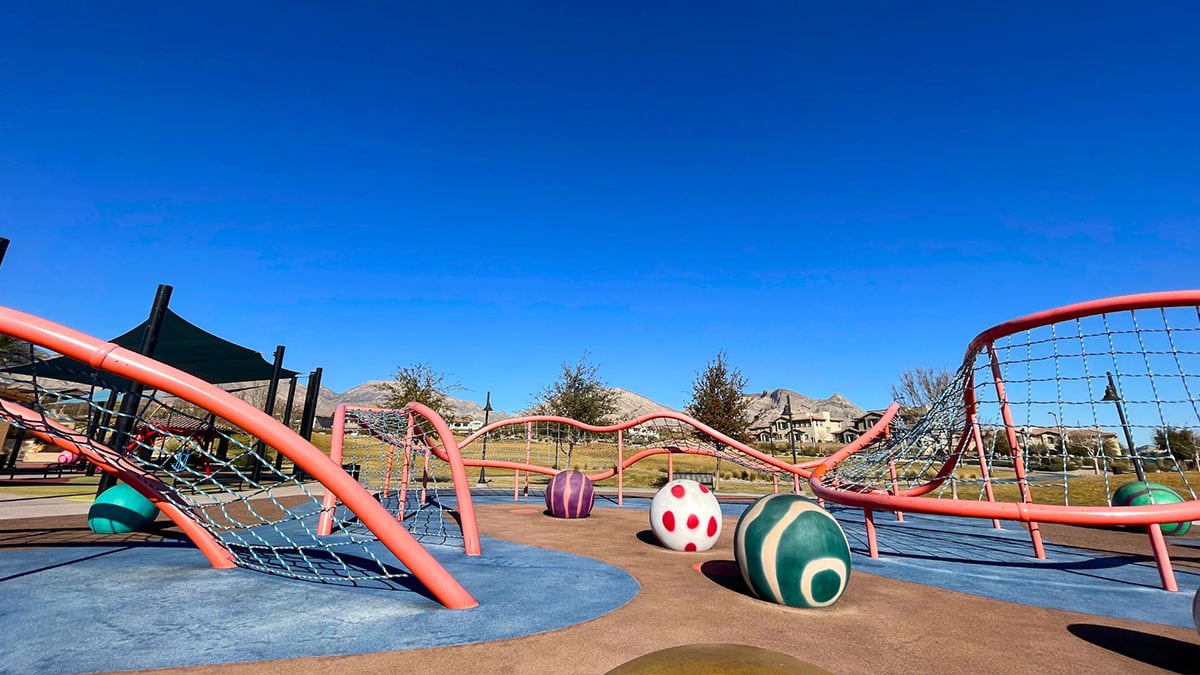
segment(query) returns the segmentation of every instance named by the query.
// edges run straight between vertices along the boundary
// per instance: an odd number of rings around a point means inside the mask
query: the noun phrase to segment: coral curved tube
[[[440,601],[450,608],[471,608],[478,604],[460,583],[352,478],[320,451],[290,429],[243,400],[196,377],[126,349],[32,315],[0,307],[0,331],[84,362],[96,369],[112,373],[171,394],[229,420],[285,455],[304,471],[334,493],[431,592]]]

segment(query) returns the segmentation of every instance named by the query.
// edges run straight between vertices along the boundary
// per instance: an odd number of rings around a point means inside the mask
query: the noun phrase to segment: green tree
[[[574,366],[564,362],[558,379],[543,389],[535,398],[534,414],[564,417],[593,426],[609,425],[617,410],[617,392],[607,387],[600,377],[598,365],[589,363],[589,354],[585,351]],[[558,438],[560,444],[564,433],[568,444],[566,464],[570,467],[574,447],[582,435],[575,427],[564,425]],[[558,445],[556,444],[555,468],[557,468]]]
[[[392,408],[400,408],[411,402],[424,404],[445,418],[452,414],[450,406],[450,393],[462,389],[458,383],[446,383],[446,376],[425,363],[419,363],[397,368],[393,381],[383,384],[388,394],[386,406]]]
[[[743,442],[750,442],[749,428],[751,421],[749,417],[750,400],[744,394],[747,380],[738,369],[729,367],[725,351],[719,351],[714,360],[709,362],[704,370],[698,374],[692,385],[692,398],[685,408],[687,414],[710,427],[736,440]]]
[[[1178,460],[1195,460],[1197,456],[1197,436],[1191,429],[1167,426],[1156,430],[1153,439],[1154,443],[1159,449],[1167,450]]]

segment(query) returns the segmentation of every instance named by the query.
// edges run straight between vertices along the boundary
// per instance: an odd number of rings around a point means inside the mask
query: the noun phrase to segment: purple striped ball
[[[594,489],[591,481],[583,473],[573,470],[568,470],[555,475],[548,484],[545,495],[546,506],[551,515],[558,518],[583,518],[589,516],[594,503]]]

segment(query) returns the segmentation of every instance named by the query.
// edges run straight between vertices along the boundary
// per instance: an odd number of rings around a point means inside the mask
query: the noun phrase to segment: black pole
[[[285,350],[284,345],[278,345],[274,354],[272,374],[269,383],[266,398],[263,409],[266,414],[273,417],[279,380],[281,375],[283,358]],[[256,451],[263,461],[256,461],[252,473],[252,479],[255,483],[259,482],[263,465],[267,460],[265,459],[266,445],[263,441],[259,440],[257,444]]]
[[[1116,406],[1120,422],[1122,426],[1136,474],[1139,481],[1145,482],[1146,478],[1140,455],[1137,452],[1125,413],[1122,399],[1117,389],[1113,374],[1106,371],[1108,382],[1104,397],[1100,400],[1113,402]]]
[[[311,441],[317,404],[317,399],[319,392],[322,369],[318,368],[310,373],[309,380],[306,390],[304,409],[300,423],[299,435],[307,441]],[[293,471],[293,475],[299,479],[303,480],[304,476],[300,467],[296,466]]]
[[[12,437],[13,448],[5,460],[4,470],[10,472],[10,479],[15,473],[16,464],[26,432],[25,428],[17,426]]]
[[[790,395],[787,395],[784,412],[788,421],[788,425],[791,451],[793,461],[793,465],[797,463],[797,456],[795,442],[795,436],[793,422],[793,412],[790,403]]]
[[[123,395],[117,423],[108,446],[119,453],[125,454],[125,446],[128,441],[144,388],[140,383],[134,381]],[[147,321],[138,352],[143,355],[152,357],[157,344],[160,330],[168,308],[172,287],[161,283],[157,289],[154,301]],[[98,485],[97,496],[117,483],[114,475],[106,472],[102,475]]]
[[[483,410],[485,414],[484,427],[488,427],[490,413],[492,409],[490,402],[490,391],[487,392],[485,406]],[[480,473],[477,482],[477,487],[482,486],[486,486],[487,482],[485,478],[485,466],[481,464],[480,469]],[[486,461],[487,439],[487,434],[485,434],[482,443],[481,459]]]
[[[290,428],[290,423],[297,381],[298,376],[294,375],[290,380],[289,387],[282,419],[282,423]],[[276,453],[274,468],[278,471],[281,469],[283,460],[283,453]]]
[[[10,242],[10,240],[4,237],[0,237],[0,265],[2,265],[5,256]]]

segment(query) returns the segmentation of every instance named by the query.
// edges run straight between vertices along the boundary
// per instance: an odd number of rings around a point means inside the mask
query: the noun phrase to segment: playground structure
[[[470,608],[478,603],[390,513],[339,466],[288,427],[219,387],[121,347],[12,309],[0,308],[0,333],[15,339],[2,355],[9,372],[0,371],[0,418],[60,449],[66,458],[81,457],[132,487],[151,501],[191,539],[215,568],[239,566],[281,576],[314,581],[389,588],[406,587],[414,577],[448,608]],[[345,505],[361,528],[343,528],[327,537],[316,535],[322,496],[305,479],[310,476]],[[73,361],[79,371],[95,373],[90,385],[55,378],[51,363],[60,364],[62,356]],[[126,384],[113,386],[111,376]],[[378,543],[388,552],[380,558]],[[399,565],[385,558],[394,555]]]
[[[834,454],[811,473],[811,485],[819,498],[864,509],[871,554],[877,555],[872,516],[876,511],[911,512],[991,519],[998,529],[1002,520],[1021,521],[1028,529],[1035,556],[1045,558],[1039,522],[1092,526],[1146,526],[1164,589],[1177,590],[1161,526],[1200,519],[1200,505],[1193,487],[1200,436],[1200,291],[1177,291],[1116,297],[1053,309],[1002,323],[979,334],[970,344],[952,383],[927,410],[903,411],[893,404],[882,421],[855,444]],[[1178,502],[1130,506],[1112,505],[1120,473],[1171,485],[1182,499]],[[1086,480],[1102,486],[1103,497],[1084,498],[1072,490]]]
[[[624,502],[624,472],[647,457],[665,457],[667,481],[674,478],[673,460],[682,454],[717,458],[770,478],[775,492],[789,482],[796,493],[805,479],[820,499],[863,509],[872,557],[877,555],[873,519],[875,511],[917,512],[1025,522],[1038,557],[1045,556],[1037,523],[1147,527],[1165,589],[1176,589],[1160,524],[1200,519],[1200,507],[1187,472],[1173,454],[1151,459],[1138,451],[1160,432],[1165,446],[1199,437],[1200,352],[1188,348],[1200,330],[1200,290],[1113,298],[1035,314],[990,328],[973,341],[953,383],[927,411],[901,410],[895,403],[863,437],[833,455],[793,464],[743,444],[681,413],[660,411],[608,426],[595,426],[560,417],[534,416],[496,421],[460,440],[434,411],[414,402],[398,410],[339,407],[329,456],[251,405],[206,382],[122,348],[14,310],[0,309],[0,332],[22,341],[4,362],[23,364],[22,374],[0,372],[0,417],[120,478],[152,501],[190,537],[215,567],[240,566],[298,579],[393,587],[414,576],[448,607],[472,607],[476,601],[421,545],[453,544],[469,556],[481,553],[467,470],[511,472],[514,501],[530,494],[532,475],[551,477],[569,468],[616,489],[618,505]],[[1110,502],[1120,470],[1182,486],[1180,503],[1115,508]],[[91,387],[54,379],[36,366],[66,356],[98,374]],[[1104,485],[1107,500],[1082,504],[1071,488],[1089,472]],[[380,542],[402,566],[378,557]],[[111,375],[137,386],[112,388]]]

